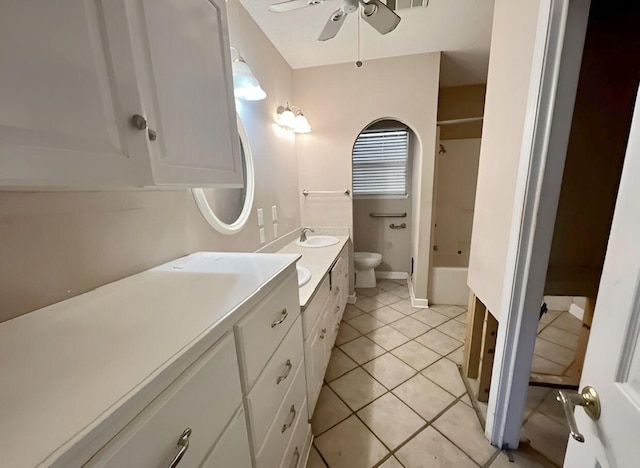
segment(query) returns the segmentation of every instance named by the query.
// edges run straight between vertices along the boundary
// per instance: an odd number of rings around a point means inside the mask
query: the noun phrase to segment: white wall
[[[0,315],[2,321],[79,294],[185,254],[200,250],[252,251],[260,247],[255,208],[262,207],[265,211],[267,242],[273,237],[270,221],[271,205],[278,206],[280,233],[286,233],[300,226],[297,172],[294,137],[273,127],[273,113],[276,106],[293,98],[292,71],[243,8],[237,9],[238,0],[228,0],[231,43],[239,48],[259,79],[268,96],[264,102],[242,102],[238,107],[252,144],[256,174],[256,194],[253,213],[246,227],[237,236],[225,236],[217,233],[205,223],[198,211],[189,191],[55,192],[0,192]]]
[[[475,198],[481,140],[478,138],[468,139],[440,140],[442,145],[447,151],[443,154],[437,153],[437,185],[434,236],[434,242],[440,257],[445,263],[435,266],[456,266],[461,265],[468,266]],[[453,260],[450,264],[445,262],[448,257],[461,257],[462,261]]]
[[[514,194],[523,132],[539,4],[539,0],[496,0],[495,5],[484,119],[470,256],[468,284],[471,289],[495,316],[499,318],[509,236],[512,220]]]
[[[411,204],[408,198],[387,199],[383,198],[353,199],[353,217],[354,229],[353,234],[354,250],[362,252],[376,252],[382,254],[382,262],[375,271],[410,272],[411,245]],[[408,213],[406,218],[385,218],[371,217],[369,213]],[[404,229],[392,229],[388,226],[392,223],[398,225],[405,223],[408,227]]]
[[[419,217],[413,220],[421,225],[421,235],[411,250],[416,259],[416,296],[425,298],[427,286],[433,175],[440,54],[432,53],[366,61],[360,69],[351,63],[294,70],[294,104],[302,108],[313,127],[313,133],[298,136],[296,141],[300,186],[312,190],[342,190],[351,187],[351,153],[353,144],[360,131],[372,122],[382,118],[395,119],[408,125],[417,135],[422,156],[416,165],[416,176],[428,183],[412,185],[415,196],[412,200]],[[302,222],[309,225],[352,226],[352,199],[338,194],[337,196],[300,197]]]

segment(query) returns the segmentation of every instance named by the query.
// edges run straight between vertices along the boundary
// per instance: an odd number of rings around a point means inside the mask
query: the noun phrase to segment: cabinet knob
[[[131,118],[131,122],[134,127],[139,130],[143,130],[147,129],[148,125],[148,122],[146,118],[139,114],[134,114]]]

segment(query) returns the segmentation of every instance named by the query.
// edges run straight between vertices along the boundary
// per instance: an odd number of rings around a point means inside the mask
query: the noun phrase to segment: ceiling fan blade
[[[332,14],[328,20],[319,37],[317,41],[325,41],[331,39],[335,37],[339,31],[347,16],[347,15],[341,8]]]
[[[309,6],[314,6],[322,3],[325,0],[290,0],[288,1],[273,4],[267,9],[271,12],[278,13],[282,13],[308,7]]]
[[[379,0],[369,0],[365,2],[362,2],[363,7],[361,11],[362,18],[381,34],[386,34],[392,31],[397,27],[401,20],[401,18],[392,10]]]

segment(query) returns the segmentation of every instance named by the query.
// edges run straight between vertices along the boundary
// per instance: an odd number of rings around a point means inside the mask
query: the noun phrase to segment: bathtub
[[[429,280],[430,285],[428,297],[429,304],[437,304],[458,305],[466,307],[468,305],[469,289],[467,285],[468,267],[468,255],[448,254],[433,252],[432,267]]]

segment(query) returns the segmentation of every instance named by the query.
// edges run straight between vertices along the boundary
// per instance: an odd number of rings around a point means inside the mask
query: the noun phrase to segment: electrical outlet
[[[263,244],[266,242],[265,234],[265,230],[264,227],[262,227],[259,229],[260,243]]]
[[[277,215],[277,209],[276,205],[273,205],[271,209],[272,215],[272,220],[275,224],[278,220]]]
[[[278,237],[279,233],[278,232],[278,224],[279,223],[275,222],[273,224],[273,231],[274,239]]]
[[[264,225],[264,221],[263,210],[262,208],[258,208],[257,210],[258,222],[259,227],[265,226]]]

